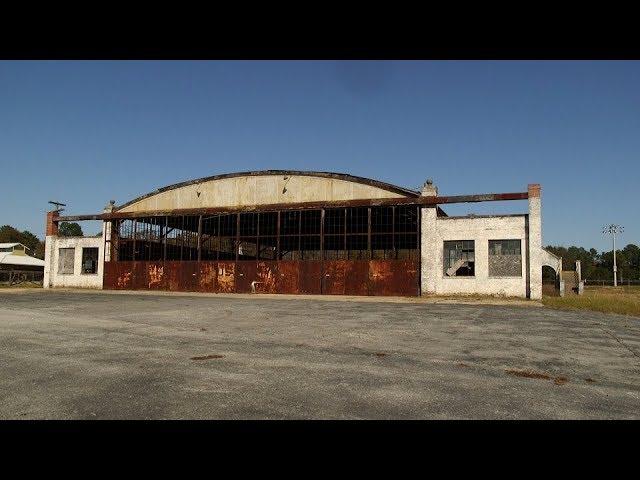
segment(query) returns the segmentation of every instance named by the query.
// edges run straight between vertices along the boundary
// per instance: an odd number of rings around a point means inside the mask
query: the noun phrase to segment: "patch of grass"
[[[26,282],[22,283],[10,285],[7,283],[0,283],[0,289],[3,288],[9,289],[12,288],[42,288],[42,284],[38,283],[37,283]]]
[[[596,286],[592,287],[585,287],[584,295],[579,296],[574,294],[567,293],[564,297],[543,297],[543,304],[553,308],[572,310],[587,310],[628,315],[640,317],[640,286],[599,287]]]

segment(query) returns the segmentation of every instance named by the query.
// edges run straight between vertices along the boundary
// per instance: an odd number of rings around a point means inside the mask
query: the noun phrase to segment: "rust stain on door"
[[[217,262],[201,261],[199,268],[199,291],[204,292],[208,292],[213,293],[217,291],[217,279],[218,267]]]
[[[221,293],[235,293],[235,262],[218,262],[217,267],[217,291]]]

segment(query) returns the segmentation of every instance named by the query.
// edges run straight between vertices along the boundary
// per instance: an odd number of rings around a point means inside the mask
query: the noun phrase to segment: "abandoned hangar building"
[[[549,265],[558,273],[560,260],[541,248],[541,201],[539,184],[530,184],[526,192],[452,196],[441,196],[430,180],[418,191],[370,179],[339,173],[269,170],[218,175],[167,186],[118,206],[112,201],[100,214],[63,216],[56,210],[47,213],[44,287],[77,287],[134,290],[159,290],[211,292],[420,296],[424,295],[483,294],[539,299],[542,295],[542,266]],[[448,216],[442,208],[451,203],[528,199],[528,213],[501,215]],[[102,220],[103,237],[58,237],[59,221]]]

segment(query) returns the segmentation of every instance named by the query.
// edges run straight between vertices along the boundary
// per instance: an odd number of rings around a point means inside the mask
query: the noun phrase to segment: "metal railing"
[[[19,285],[30,286],[42,286],[44,273],[41,271],[8,270],[0,270],[0,284],[7,286],[15,286]]]
[[[606,280],[590,279],[583,279],[585,286],[613,286],[614,284],[613,279]],[[640,285],[640,280],[631,280],[622,278],[624,279],[618,279],[618,286],[633,286]]]

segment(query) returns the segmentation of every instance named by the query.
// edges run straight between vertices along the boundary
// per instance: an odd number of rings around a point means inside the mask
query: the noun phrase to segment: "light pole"
[[[617,275],[616,252],[616,248],[615,244],[616,234],[620,234],[624,231],[623,226],[619,225],[612,224],[604,227],[602,231],[604,234],[608,234],[612,235],[613,245],[613,269],[614,283],[614,287],[617,287]]]

